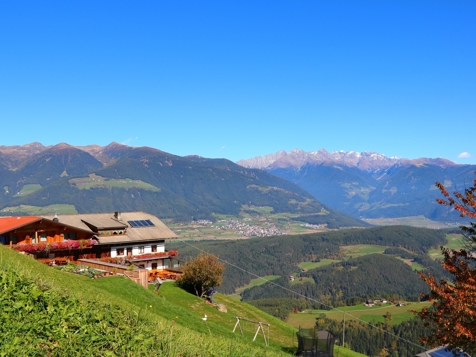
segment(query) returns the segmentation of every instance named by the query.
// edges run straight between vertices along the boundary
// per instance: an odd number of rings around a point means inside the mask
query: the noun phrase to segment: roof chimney
[[[55,214],[54,218],[52,220],[55,222],[59,222],[59,220],[57,214]]]
[[[114,218],[119,221],[122,221],[121,214],[122,213],[117,211],[115,212],[114,213]]]

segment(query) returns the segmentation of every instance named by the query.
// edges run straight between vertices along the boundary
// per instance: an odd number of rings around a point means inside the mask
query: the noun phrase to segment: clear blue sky
[[[17,145],[37,141],[49,145],[65,142],[75,145],[97,144],[104,145],[114,141],[135,146],[150,146],[178,155],[196,154],[210,158],[224,157],[234,161],[275,152],[282,149],[368,151],[406,158],[443,157],[459,163],[476,163],[476,142],[474,132],[476,120],[476,1],[282,1],[278,0],[260,1],[105,1],[26,1],[0,1],[0,116],[2,132],[0,145]]]

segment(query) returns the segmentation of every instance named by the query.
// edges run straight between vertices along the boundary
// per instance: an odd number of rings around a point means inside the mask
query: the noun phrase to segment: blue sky
[[[75,145],[97,144],[104,145],[114,141],[135,146],[150,146],[178,155],[196,154],[210,158],[223,157],[234,161],[275,152],[281,149],[371,151],[404,158],[443,157],[459,163],[476,164],[474,126],[476,119],[476,3],[471,1],[207,1],[35,1],[0,1],[0,115],[2,131],[1,145],[18,145],[36,141],[49,145],[65,142]]]

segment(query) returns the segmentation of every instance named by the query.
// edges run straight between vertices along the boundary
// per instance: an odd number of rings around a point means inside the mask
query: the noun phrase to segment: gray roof
[[[93,232],[95,232],[94,227],[98,230],[102,230],[106,229],[111,230],[125,230],[124,235],[98,236],[99,244],[112,244],[123,243],[144,242],[158,240],[177,238],[176,234],[172,231],[159,219],[155,216],[144,212],[124,212],[120,214],[121,221],[116,219],[114,213],[81,214],[67,215],[58,215],[57,217],[59,222],[70,226]],[[150,220],[155,226],[143,227],[132,227],[126,222],[135,220]],[[49,217],[46,219],[53,219],[53,216]]]
[[[117,220],[109,214],[98,214],[97,216],[83,217],[81,220],[88,225],[98,230],[113,229],[123,229],[129,226],[123,222]]]
[[[415,357],[447,357],[462,356],[460,357],[466,356],[470,356],[461,352],[457,352],[456,355],[452,352],[454,351],[447,350],[445,346],[441,347],[438,347],[421,353],[416,355]]]

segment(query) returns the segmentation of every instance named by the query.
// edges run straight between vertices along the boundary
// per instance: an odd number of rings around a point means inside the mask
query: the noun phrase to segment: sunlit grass
[[[241,298],[240,293],[247,289],[252,287],[261,285],[269,281],[275,280],[276,279],[280,277],[281,276],[275,275],[268,275],[270,276],[266,276],[258,278],[252,279],[249,284],[237,289],[236,290],[234,294],[230,294],[229,296],[235,299],[236,299],[240,300]]]
[[[355,306],[338,307],[339,311],[333,310],[328,311],[324,310],[310,310],[303,313],[291,313],[285,321],[292,326],[297,327],[309,328],[315,325],[316,318],[323,313],[327,317],[338,321],[342,321],[344,317],[344,310],[346,314],[345,320],[351,320],[360,319],[367,322],[385,322],[384,315],[388,312],[391,314],[392,318],[387,324],[394,325],[412,319],[415,315],[409,312],[408,310],[420,311],[425,306],[429,306],[430,302],[423,302],[419,303],[407,303],[402,308],[391,304],[382,304],[382,306],[376,305],[372,307],[366,307],[362,304]]]
[[[27,205],[13,206],[2,209],[2,212],[8,212],[12,214],[19,214],[40,215],[50,215],[58,213],[59,214],[76,214],[78,213],[74,205],[64,204],[54,204],[47,206],[43,207]]]

